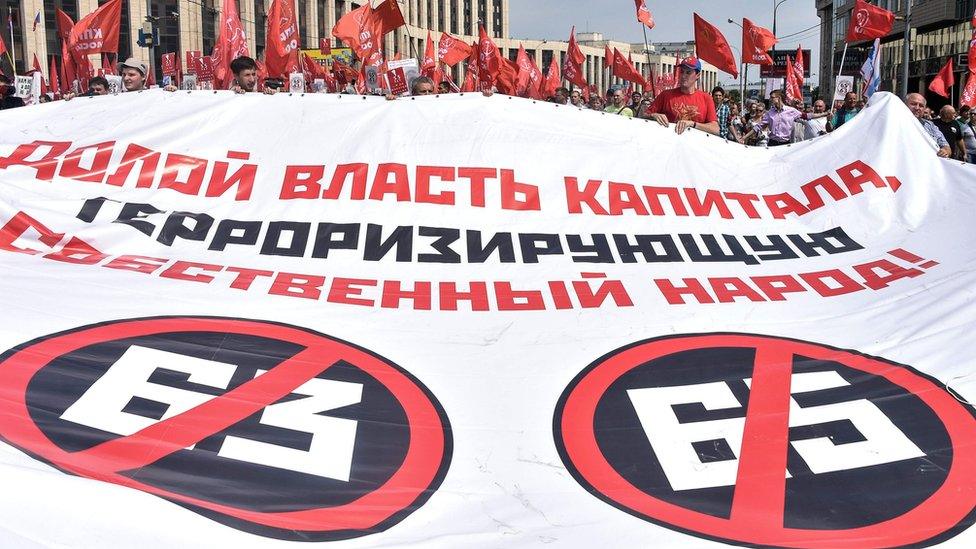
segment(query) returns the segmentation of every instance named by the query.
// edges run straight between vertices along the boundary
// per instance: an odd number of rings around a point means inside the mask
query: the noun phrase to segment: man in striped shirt
[[[730,107],[725,101],[726,94],[724,89],[717,85],[711,92],[715,107],[716,114],[719,127],[719,136],[725,139],[729,139],[730,111]]]

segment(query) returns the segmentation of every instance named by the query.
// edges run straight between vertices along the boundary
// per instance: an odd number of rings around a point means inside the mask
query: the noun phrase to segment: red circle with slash
[[[447,418],[439,404],[420,382],[392,363],[364,349],[306,329],[271,322],[209,317],[164,317],[118,321],[88,326],[46,337],[15,347],[0,357],[0,438],[68,473],[125,486],[159,496],[209,516],[231,519],[229,524],[247,524],[240,529],[282,539],[321,540],[346,539],[385,530],[421,506],[439,486],[449,466],[452,442]],[[344,505],[277,512],[267,512],[220,503],[141,481],[121,473],[150,465],[264,409],[339,362],[354,366],[381,384],[395,397],[407,419],[409,446],[398,469],[379,487]],[[55,359],[96,344],[134,338],[195,332],[233,334],[276,339],[303,349],[261,375],[180,414],[158,422],[131,435],[114,438],[80,451],[68,451],[53,443],[32,419],[26,396],[31,380]]]
[[[595,496],[620,509],[651,522],[692,535],[738,545],[766,547],[818,547],[851,548],[915,546],[936,543],[961,532],[974,522],[976,491],[972,487],[976,472],[976,417],[935,380],[908,367],[857,352],[796,340],[760,335],[720,333],[666,337],[639,342],[602,357],[577,376],[561,396],[554,415],[555,442],[564,463],[576,479]],[[791,367],[794,355],[838,363],[867,379],[880,379],[920,400],[943,425],[951,446],[951,464],[943,482],[915,506],[893,518],[855,528],[841,529],[794,528],[784,525]],[[606,458],[613,449],[600,445],[594,424],[601,401],[615,382],[654,361],[692,351],[717,349],[755,349],[751,390],[745,413],[744,431],[730,513],[724,516],[701,512],[655,496],[636,486]]]

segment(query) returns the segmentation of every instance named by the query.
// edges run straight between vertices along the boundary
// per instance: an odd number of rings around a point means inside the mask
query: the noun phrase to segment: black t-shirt
[[[962,134],[959,124],[954,120],[946,122],[940,118],[932,121],[942,133],[949,143],[953,155],[956,155],[958,151],[958,144]]]

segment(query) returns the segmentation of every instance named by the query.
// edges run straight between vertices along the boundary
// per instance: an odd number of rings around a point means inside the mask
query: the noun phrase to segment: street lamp
[[[748,65],[745,61],[744,53],[739,49],[742,73],[740,80],[740,111],[744,113],[745,107],[745,95],[748,77]],[[728,17],[728,23],[736,25],[743,29],[742,24],[739,23]]]
[[[774,0],[773,16],[772,31],[775,36],[776,34],[776,27],[777,11],[779,6],[789,0]]]

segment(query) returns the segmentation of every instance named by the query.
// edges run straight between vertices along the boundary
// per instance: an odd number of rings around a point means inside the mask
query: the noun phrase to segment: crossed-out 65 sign
[[[601,358],[579,375],[562,394],[554,419],[555,441],[565,464],[586,490],[614,506],[652,522],[701,537],[750,546],[864,548],[932,544],[956,534],[973,524],[976,492],[969,488],[976,472],[976,421],[972,412],[953,398],[939,383],[910,368],[875,357],[801,341],[749,334],[709,334],[668,337],[636,343]]]

